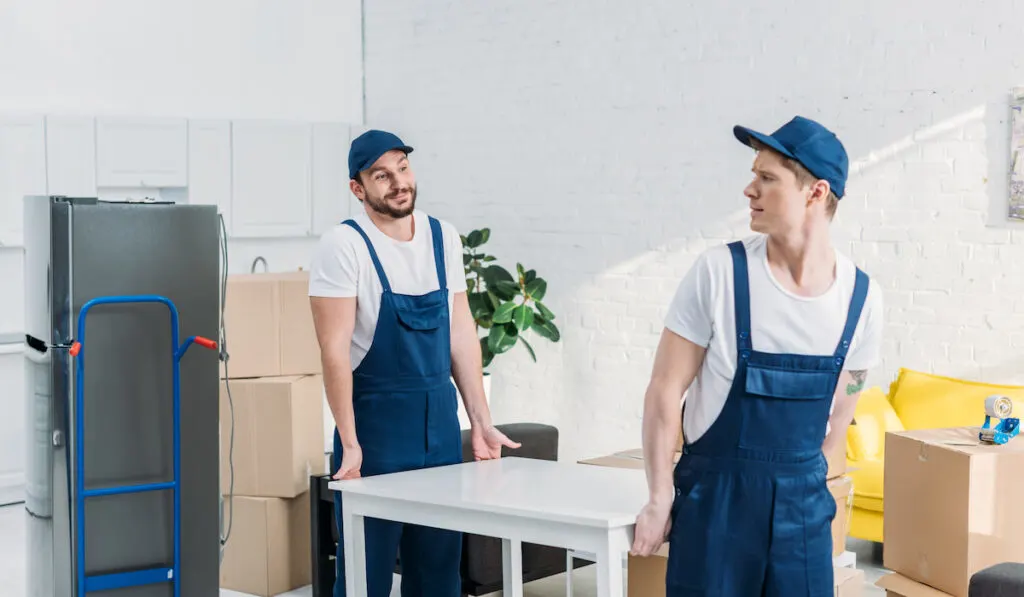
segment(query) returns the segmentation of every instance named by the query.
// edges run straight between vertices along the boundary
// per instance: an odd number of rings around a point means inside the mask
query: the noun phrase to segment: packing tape
[[[1005,396],[992,395],[986,398],[985,403],[985,410],[987,415],[991,417],[996,417],[1002,419],[1007,418],[1012,413],[1013,405],[1012,400]]]

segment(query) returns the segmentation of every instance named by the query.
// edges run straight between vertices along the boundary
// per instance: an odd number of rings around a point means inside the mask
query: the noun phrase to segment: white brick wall
[[[413,146],[422,207],[463,228],[491,226],[493,251],[511,268],[519,260],[550,281],[548,301],[564,334],[562,344],[535,341],[540,363],[532,364],[521,349],[496,360],[493,405],[497,421],[540,420],[560,427],[563,459],[639,446],[643,395],[670,294],[700,250],[747,233],[743,190],[753,155],[730,134],[736,122],[772,130],[796,113],[822,120],[842,137],[856,166],[834,227],[836,242],[886,288],[887,319],[884,362],[868,381],[886,386],[901,366],[1001,382],[1024,382],[1024,228],[999,224],[1006,185],[1008,88],[1023,82],[1024,3],[1018,0],[972,3],[897,2],[824,3],[800,0],[779,3],[650,1],[644,2],[522,0],[514,3],[393,1],[366,4],[366,104],[369,123],[397,129]]]

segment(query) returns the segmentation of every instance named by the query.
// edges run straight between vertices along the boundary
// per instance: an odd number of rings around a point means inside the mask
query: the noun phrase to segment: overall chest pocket
[[[742,397],[742,419],[739,447],[780,452],[812,451],[820,448],[823,441],[837,379],[837,373],[829,370],[804,370],[749,364],[746,369]]]
[[[395,314],[397,320],[396,349],[396,360],[400,375],[404,377],[425,377],[443,374],[450,369],[450,333],[447,300],[431,300],[416,304],[396,305]]]

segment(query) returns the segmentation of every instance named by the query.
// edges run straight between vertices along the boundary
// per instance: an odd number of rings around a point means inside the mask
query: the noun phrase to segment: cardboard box
[[[970,577],[977,571],[1000,562],[1024,560],[1024,478],[1024,439],[1018,437],[1005,445],[982,445],[977,438],[978,428],[962,428],[917,430],[886,434],[884,488],[885,568],[955,597],[967,597]]]
[[[230,508],[225,495],[225,515],[231,515],[231,533],[226,544],[220,571],[220,584],[222,588],[262,597],[270,597],[308,585],[311,581],[310,524],[310,496],[306,493],[290,499],[234,496]]]
[[[886,590],[887,597],[951,597],[947,594],[926,585],[915,582],[897,573],[891,573],[882,576],[874,585]]]
[[[320,375],[227,380],[233,404],[234,438],[233,461],[235,495],[291,498],[309,490],[309,475],[326,473],[323,444],[323,381]],[[232,417],[225,380],[221,380],[220,395],[221,491],[228,493],[230,480],[229,456]]]
[[[292,272],[287,273],[231,275],[228,279],[226,291],[224,320],[227,350],[229,354],[227,373],[233,378],[245,378],[269,376],[318,374],[322,372],[319,346],[314,329],[308,293],[308,272]],[[221,378],[225,376],[225,365],[221,362]]]
[[[865,571],[853,568],[844,567],[840,568],[834,568],[834,597],[862,597],[864,592],[865,578]]]

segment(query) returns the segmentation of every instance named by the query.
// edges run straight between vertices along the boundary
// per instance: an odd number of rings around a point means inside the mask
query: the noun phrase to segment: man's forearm
[[[681,423],[678,397],[665,395],[665,390],[653,386],[646,392],[642,427],[644,459],[651,503],[664,502],[670,503],[674,497],[673,466],[673,458]]]
[[[481,373],[482,369],[482,360],[479,343],[475,336],[462,334],[453,337],[452,348],[452,374],[463,401],[466,411],[471,423],[474,428],[484,429],[491,425],[490,413],[486,403]]]
[[[352,393],[353,384],[351,367],[348,354],[335,354],[325,354],[323,358],[324,379],[327,401],[333,416],[343,447],[351,447],[359,445],[355,426]]]

